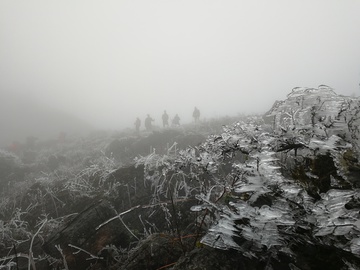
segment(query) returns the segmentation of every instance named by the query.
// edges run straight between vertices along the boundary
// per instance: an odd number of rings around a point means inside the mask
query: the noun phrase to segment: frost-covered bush
[[[356,121],[358,113],[358,105],[342,110],[346,104],[356,102],[337,98],[326,89],[322,89],[312,101],[320,105],[312,106],[308,117],[302,109],[290,114],[281,107],[279,116],[274,108],[272,113],[277,121],[274,130],[265,129],[261,119],[253,118],[225,127],[223,134],[210,136],[207,141],[198,147],[190,147],[171,158],[156,157],[156,163],[153,156],[148,157],[152,165],[146,173],[151,172],[151,177],[158,194],[162,194],[165,199],[180,193],[187,199],[195,198],[199,203],[190,209],[198,213],[197,224],[204,232],[200,243],[219,249],[235,249],[245,256],[265,260],[270,257],[289,256],[294,264],[299,256],[311,247],[339,254],[345,268],[353,260],[359,263],[360,245],[360,195],[358,183],[352,180],[358,156],[357,147],[358,131],[348,121]],[[336,114],[335,118],[329,117],[325,122],[326,112],[331,109],[330,114]],[[311,101],[306,104],[299,101],[300,106],[311,106]],[[340,109],[340,113],[330,105],[337,104]],[[337,132],[338,126],[343,126],[341,132]],[[145,157],[143,161],[149,162]],[[311,92],[313,98],[315,93]]]

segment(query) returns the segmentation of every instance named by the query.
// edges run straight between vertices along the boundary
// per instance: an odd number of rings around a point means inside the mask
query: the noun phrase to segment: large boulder
[[[119,219],[114,220],[103,226],[97,229],[98,226],[117,215],[109,202],[105,200],[101,200],[91,205],[81,213],[76,216],[71,222],[65,225],[63,229],[59,230],[46,241],[43,246],[44,251],[53,257],[61,259],[61,255],[56,246],[59,246],[62,250],[63,254],[70,269],[85,269],[100,258],[101,251],[108,245],[115,245],[119,247],[125,248],[129,247],[130,242],[134,240],[133,236],[127,229]]]

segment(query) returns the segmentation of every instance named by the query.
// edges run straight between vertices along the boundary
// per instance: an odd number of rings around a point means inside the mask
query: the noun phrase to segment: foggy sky
[[[267,111],[276,99],[285,99],[292,88],[299,86],[316,87],[321,84],[332,86],[337,93],[346,95],[359,94],[360,72],[360,0],[246,0],[130,0],[98,1],[84,0],[38,1],[0,0],[0,89],[2,97],[9,91],[34,98],[48,105],[76,115],[100,128],[115,128],[132,127],[137,115],[143,120],[148,112],[156,119],[155,124],[160,125],[162,112],[166,109],[172,118],[178,112],[182,123],[190,121],[193,108],[197,106],[204,117],[210,117]]]

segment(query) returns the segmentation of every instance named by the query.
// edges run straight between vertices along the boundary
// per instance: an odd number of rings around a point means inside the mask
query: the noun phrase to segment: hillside
[[[339,96],[329,87],[321,86],[317,88],[295,88],[285,100],[276,102],[266,115],[218,119],[213,121],[137,134],[132,131],[113,133],[95,133],[78,139],[74,138],[52,145],[37,143],[31,148],[15,153],[0,151],[0,199],[0,268],[15,269],[158,269],[290,269],[360,269],[360,171],[357,121],[359,120],[360,102],[355,98]]]
[[[57,138],[60,132],[64,132],[70,135],[81,135],[86,134],[93,129],[90,125],[74,116],[63,112],[41,103],[31,98],[21,96],[11,93],[3,93],[2,97],[0,100],[0,124],[1,128],[0,143],[2,147],[9,145],[14,141],[25,141],[27,137],[32,136],[43,140],[46,139],[53,139]]]

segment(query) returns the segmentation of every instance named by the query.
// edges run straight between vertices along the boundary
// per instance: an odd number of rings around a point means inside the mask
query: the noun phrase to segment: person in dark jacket
[[[135,126],[136,133],[139,134],[140,130],[141,121],[138,116],[134,124]]]
[[[164,112],[162,116],[163,126],[163,128],[170,126],[169,125],[168,121],[169,117],[165,109]]]
[[[200,116],[200,112],[198,108],[196,107],[195,106],[193,113],[193,117],[195,121],[195,123],[198,123],[199,121]]]
[[[150,131],[151,129],[152,131],[152,123],[154,120],[155,119],[151,118],[149,114],[148,114],[145,120],[145,126],[146,130]]]
[[[180,124],[180,116],[179,118],[178,114],[176,114],[172,121],[172,125],[175,126],[179,126]]]

